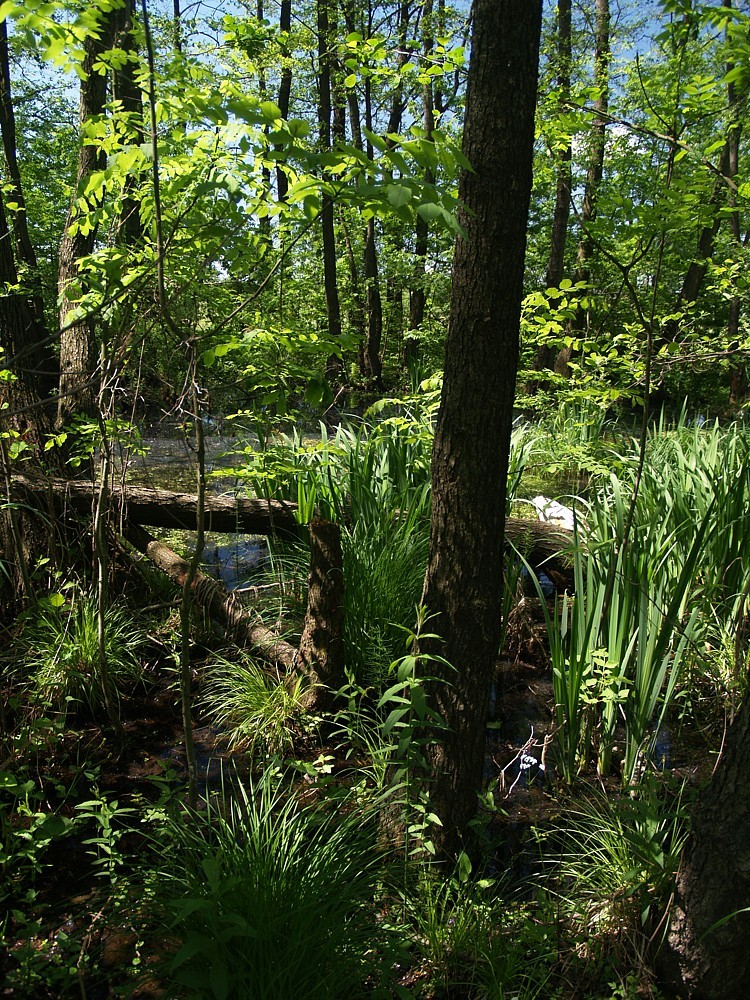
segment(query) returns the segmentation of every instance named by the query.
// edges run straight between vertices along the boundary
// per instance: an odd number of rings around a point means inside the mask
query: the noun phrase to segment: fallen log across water
[[[342,636],[343,622],[343,566],[339,526],[316,518],[309,525],[311,555],[307,611],[298,649],[259,622],[253,620],[237,596],[227,591],[222,584],[198,571],[192,583],[193,599],[207,610],[211,616],[222,624],[231,638],[240,645],[249,646],[258,656],[290,673],[294,671],[307,675],[310,685],[304,700],[308,708],[318,710],[330,704],[330,692],[338,689],[344,681]],[[183,587],[189,568],[187,561],[134,522],[127,522],[123,533],[128,542],[145,555],[179,587]]]
[[[303,531],[296,519],[297,504],[281,501],[209,495],[205,497],[204,530],[226,533],[239,532],[262,535],[279,534],[300,535]],[[115,507],[113,523],[128,521],[153,527],[196,530],[197,496],[193,494],[127,485],[124,489],[113,485],[110,496]],[[507,519],[505,529],[506,539],[521,552],[535,570],[542,568],[569,572],[564,553],[570,551],[573,540],[571,532],[555,524],[538,520],[512,517]],[[85,514],[90,513],[95,490],[91,483],[75,480],[49,479],[17,473],[11,478],[17,499],[25,492],[30,498],[41,496]]]
[[[205,501],[204,530],[226,533],[239,532],[261,535],[279,534],[299,535],[300,529],[295,517],[296,505],[281,501],[206,495]],[[124,487],[113,485],[110,491],[114,523],[129,521],[160,528],[196,530],[197,496],[193,494],[128,485]],[[38,477],[16,472],[11,479],[16,497],[27,495],[30,499],[44,497],[52,500],[61,507],[67,506],[79,513],[90,514],[97,488],[87,481]]]
[[[198,571],[193,582],[192,588],[194,600],[206,609],[210,615],[222,624],[231,638],[239,644],[249,646],[269,662],[278,664],[288,671],[294,669],[297,658],[297,649],[269,629],[251,619],[246,609],[237,597],[225,589],[222,584]],[[179,587],[183,586],[188,570],[188,562],[136,523],[128,521],[123,528],[123,537],[139,551],[145,555]]]

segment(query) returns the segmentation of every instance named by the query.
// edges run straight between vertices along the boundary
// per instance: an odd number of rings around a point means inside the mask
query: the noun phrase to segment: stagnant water
[[[193,442],[172,428],[170,432],[141,439],[146,454],[129,455],[126,464],[126,481],[132,485],[192,493],[196,492],[196,456]],[[207,533],[202,561],[203,572],[220,580],[230,590],[249,583],[258,569],[267,559],[268,549],[265,537],[239,533],[227,534]],[[246,441],[223,434],[206,434],[204,439],[207,492],[212,495],[235,495],[244,493],[242,479],[231,474],[231,470],[242,463],[241,451]]]

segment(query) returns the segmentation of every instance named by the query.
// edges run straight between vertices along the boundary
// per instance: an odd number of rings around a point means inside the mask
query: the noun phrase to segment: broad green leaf
[[[412,200],[412,191],[407,187],[403,185],[389,184],[386,190],[389,203],[395,208],[401,208],[409,204]]]

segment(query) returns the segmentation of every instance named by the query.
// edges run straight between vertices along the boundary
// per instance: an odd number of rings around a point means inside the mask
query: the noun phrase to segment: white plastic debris
[[[539,495],[535,497],[530,501],[537,512],[540,521],[556,524],[572,532],[575,526],[575,515],[572,509],[561,504],[557,501]]]

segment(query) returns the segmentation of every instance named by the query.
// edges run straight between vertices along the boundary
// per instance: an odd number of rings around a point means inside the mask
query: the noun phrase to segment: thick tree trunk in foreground
[[[431,686],[432,703],[448,727],[428,749],[433,807],[444,825],[431,832],[443,854],[454,854],[475,811],[482,772],[489,691],[500,638],[505,490],[517,362],[527,220],[532,174],[532,157],[541,10],[541,0],[476,0],[463,149],[475,172],[463,172],[458,195],[466,208],[461,218],[467,238],[457,240],[454,258],[451,311],[446,345],[443,387],[432,458],[432,507],[430,553],[422,602],[431,616],[427,629],[440,635],[443,642],[422,644],[421,653],[438,653],[452,663],[452,670],[435,661],[424,668],[441,678]]]
[[[679,996],[699,1000],[745,1000],[750,980],[750,913],[740,911],[750,906],[750,788],[747,778],[750,773],[750,698],[744,704],[729,732],[724,753],[709,784],[699,797],[693,812],[691,833],[681,861],[672,920],[664,957],[665,973],[675,986]],[[714,926],[726,917],[726,922],[719,927]]]

